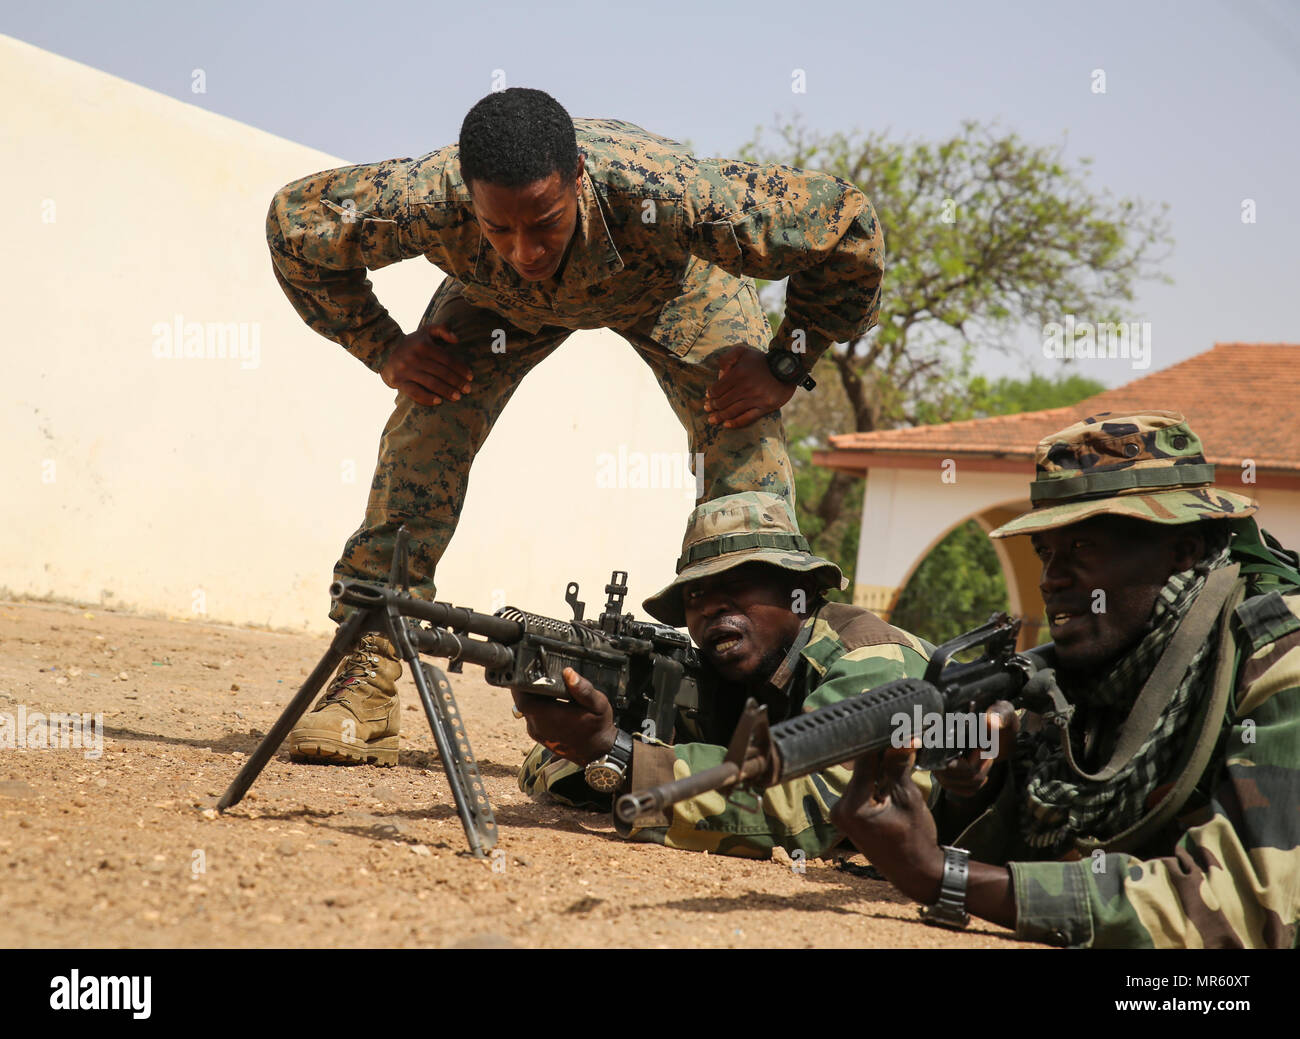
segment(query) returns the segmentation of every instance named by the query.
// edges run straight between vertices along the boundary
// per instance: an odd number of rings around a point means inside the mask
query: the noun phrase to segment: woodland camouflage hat
[[[675,626],[685,626],[685,617],[681,594],[683,586],[699,578],[720,573],[749,562],[762,562],[793,571],[815,573],[823,588],[845,588],[847,584],[837,564],[810,553],[808,543],[800,533],[790,508],[783,497],[765,492],[743,492],[720,497],[696,506],[689,518],[675,580],[659,592],[643,601],[644,609],[660,621]]]
[[[1101,412],[1041,440],[1035,455],[1037,475],[1031,486],[1031,511],[989,533],[993,539],[1033,533],[1070,525],[1100,514],[1119,515],[1167,525],[1185,524],[1204,519],[1231,519],[1253,514],[1258,506],[1249,498],[1213,487],[1214,466],[1206,461],[1200,440],[1180,413],[1151,411],[1121,416]]]

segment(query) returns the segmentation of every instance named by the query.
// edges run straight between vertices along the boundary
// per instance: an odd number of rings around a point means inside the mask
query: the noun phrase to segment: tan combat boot
[[[385,766],[396,765],[398,758],[400,715],[400,704],[395,682],[402,675],[402,666],[391,643],[381,635],[372,632],[365,635],[342,663],[331,685],[312,711],[302,718],[290,735],[290,753],[293,760],[335,764],[370,763]]]

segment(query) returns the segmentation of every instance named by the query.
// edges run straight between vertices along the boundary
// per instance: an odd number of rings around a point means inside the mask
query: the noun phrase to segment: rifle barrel
[[[437,657],[444,657],[452,661],[460,661],[480,665],[488,669],[505,669],[513,665],[514,655],[510,649],[496,642],[475,640],[442,630],[422,630],[412,633],[411,637],[421,652]]]
[[[622,821],[630,824],[637,818],[651,812],[660,811],[678,802],[731,785],[740,777],[740,768],[735,762],[724,762],[719,765],[696,774],[642,791],[624,795],[616,801],[616,811]]]
[[[402,615],[426,621],[456,632],[468,632],[481,635],[498,643],[509,645],[519,641],[523,635],[523,627],[516,621],[480,613],[446,603],[425,601],[380,585],[346,579],[332,582],[329,595],[335,600],[349,606],[369,608],[393,604]]]

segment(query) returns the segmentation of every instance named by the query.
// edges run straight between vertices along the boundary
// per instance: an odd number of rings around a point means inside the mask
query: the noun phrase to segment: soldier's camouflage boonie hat
[[[1258,505],[1247,497],[1213,487],[1214,465],[1206,462],[1201,442],[1180,413],[1153,411],[1121,416],[1103,413],[1085,419],[1041,440],[1035,452],[1037,476],[1031,485],[1031,511],[989,533],[992,539],[1056,529],[1102,514],[1119,515],[1167,525],[1191,523],[1203,519],[1231,519],[1255,513]]]
[[[689,517],[675,580],[659,592],[643,601],[644,610],[661,622],[679,627],[686,625],[681,591],[683,586],[702,577],[720,573],[749,562],[761,562],[797,572],[814,572],[824,588],[848,586],[837,564],[811,554],[784,497],[764,492],[743,492],[720,497],[697,506]]]

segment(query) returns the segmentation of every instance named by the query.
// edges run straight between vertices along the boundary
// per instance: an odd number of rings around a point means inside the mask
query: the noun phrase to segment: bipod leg
[[[338,628],[329,648],[232,782],[217,803],[217,810],[222,811],[238,803],[314,700],[318,692],[369,626],[374,610],[355,610],[351,617]]]
[[[441,670],[420,660],[418,651],[408,634],[404,618],[390,607],[388,617],[389,637],[407,663],[431,729],[470,849],[475,857],[483,858],[497,843],[497,830],[494,817],[447,677]]]
[[[454,772],[453,794],[459,789],[457,806],[467,837],[476,856],[481,857],[497,845],[497,829],[494,816],[448,678],[441,668],[425,662],[422,668],[428,695],[421,693],[421,699],[437,741],[437,730],[441,729],[444,737],[451,745],[451,757],[447,756],[439,740],[439,749],[450,783]]]

